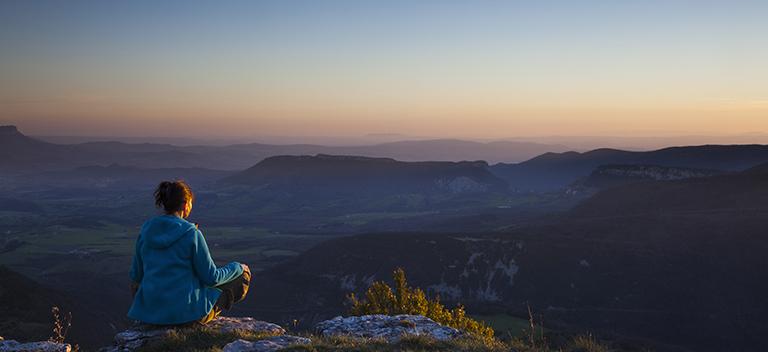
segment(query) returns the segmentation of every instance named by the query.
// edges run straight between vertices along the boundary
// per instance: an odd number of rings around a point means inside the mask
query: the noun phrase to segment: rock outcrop
[[[0,336],[0,352],[68,352],[72,351],[72,347],[68,344],[46,341],[22,343],[14,340],[5,340]]]
[[[207,326],[214,328],[225,333],[239,330],[244,331],[249,331],[257,333],[276,335],[281,335],[285,334],[286,330],[277,324],[256,320],[250,317],[218,317],[217,319],[207,324]]]
[[[324,337],[341,336],[346,336],[358,338],[384,339],[388,342],[396,342],[404,336],[412,335],[421,336],[428,336],[441,341],[453,339],[465,335],[462,331],[439,324],[429,318],[418,315],[398,315],[394,316],[380,315],[367,315],[363,316],[341,317],[341,316],[316,324],[316,332]]]
[[[311,343],[309,339],[285,335],[285,329],[276,324],[256,320],[250,317],[220,317],[204,326],[208,329],[212,329],[223,334],[238,332],[251,333],[257,335],[268,336],[263,339],[255,341],[237,340],[224,346],[224,351],[235,352],[263,352],[274,351],[295,344],[302,344]],[[101,349],[100,352],[128,352],[136,350],[152,342],[159,342],[173,334],[186,333],[201,328],[197,326],[187,327],[163,327],[140,325],[134,328],[118,333],[115,337],[115,345]]]
[[[302,345],[311,344],[311,339],[288,335],[281,335],[255,341],[249,341],[240,339],[228,344],[223,347],[223,352],[270,352],[279,350],[292,345]]]
[[[316,324],[315,331],[323,337],[335,337],[340,336],[353,338],[382,340],[391,343],[395,343],[405,336],[426,336],[443,341],[465,336],[465,332],[436,323],[427,317],[416,315],[399,315],[395,316],[379,315],[364,315],[366,316],[338,317]],[[220,317],[204,326],[206,333],[232,334],[234,341],[228,343],[223,346],[223,352],[274,352],[293,345],[308,345],[313,342],[310,338],[287,335],[285,329],[278,325],[248,317]],[[100,349],[99,352],[128,352],[137,351],[151,343],[159,342],[181,334],[192,334],[203,326],[165,327],[139,325],[115,335],[115,345]],[[4,340],[0,336],[0,352],[72,352],[72,345],[47,341],[23,343],[12,340]],[[238,339],[239,335],[245,338],[259,338],[254,340]]]

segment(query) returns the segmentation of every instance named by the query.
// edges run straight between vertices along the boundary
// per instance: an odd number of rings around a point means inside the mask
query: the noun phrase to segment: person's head
[[[155,203],[158,208],[162,208],[166,214],[175,214],[183,218],[188,217],[191,212],[194,196],[189,186],[182,180],[178,180],[174,181],[162,181],[154,192]]]

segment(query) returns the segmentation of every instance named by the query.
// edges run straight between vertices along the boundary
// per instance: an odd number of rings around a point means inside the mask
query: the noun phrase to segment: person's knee
[[[240,278],[243,283],[243,284],[247,286],[250,282],[252,277],[252,275],[249,269],[246,269],[245,271],[244,269],[240,277]],[[248,268],[246,265],[245,268]]]

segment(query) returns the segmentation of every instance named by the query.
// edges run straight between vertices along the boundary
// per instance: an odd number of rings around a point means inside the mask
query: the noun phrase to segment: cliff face
[[[726,172],[718,170],[654,165],[603,165],[596,168],[590,175],[575,182],[566,189],[567,193],[573,194],[593,191],[640,182],[655,181],[671,181],[707,177],[724,174]]]
[[[716,170],[677,167],[673,167],[653,165],[605,165],[597,168],[589,178],[599,186],[601,179],[625,179],[664,181],[677,180],[700,177],[707,177],[724,173]]]

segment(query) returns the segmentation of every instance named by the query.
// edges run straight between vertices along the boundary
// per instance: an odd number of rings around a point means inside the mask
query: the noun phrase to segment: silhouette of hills
[[[45,165],[54,163],[65,154],[69,148],[41,141],[25,136],[14,126],[0,126],[0,167],[6,168],[17,167],[27,167],[35,165]]]
[[[37,170],[68,169],[79,166],[116,164],[146,168],[199,168],[229,170],[242,170],[268,157],[279,155],[312,155],[317,154],[356,155],[393,158],[406,161],[425,161],[429,160],[452,161],[470,160],[511,161],[525,160],[544,152],[566,150],[565,146],[522,142],[499,142],[485,143],[457,140],[404,141],[360,146],[329,146],[305,144],[280,145],[255,143],[223,146],[180,146],[156,143],[90,142],[75,144],[55,144],[42,141],[24,135],[14,126],[1,126],[0,143],[2,160],[0,165],[21,170]]]
[[[251,168],[225,179],[226,183],[238,184],[312,194],[332,194],[337,196],[341,194],[369,195],[378,194],[383,195],[397,193],[471,193],[491,191],[502,191],[506,189],[506,183],[489,172],[485,162],[405,162],[387,158],[375,158],[355,156],[336,156],[319,154],[315,156],[279,156],[267,158]]]
[[[588,176],[598,167],[604,165],[650,165],[730,171],[737,171],[768,162],[768,145],[705,145],[698,146],[674,147],[645,152],[624,151],[613,149],[598,149],[583,153],[574,152],[556,153],[546,153],[527,161],[516,164],[501,163],[491,166],[491,170],[498,176],[508,181],[513,188],[523,191],[551,191],[563,188],[578,179]]]

